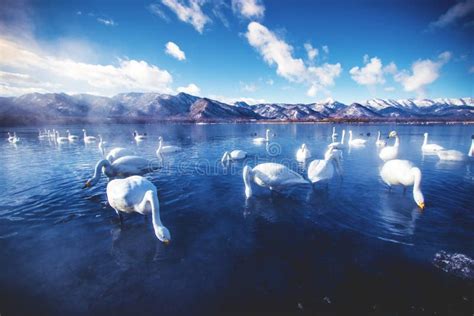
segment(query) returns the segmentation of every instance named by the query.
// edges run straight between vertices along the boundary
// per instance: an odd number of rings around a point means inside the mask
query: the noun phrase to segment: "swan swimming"
[[[135,130],[133,134],[134,138],[136,142],[144,141],[147,137],[147,134],[146,133],[142,134],[140,134]]]
[[[12,143],[14,138],[13,134],[12,136],[10,132],[7,132],[8,136],[7,141],[8,139],[8,142]]]
[[[72,135],[69,130],[65,131],[67,132],[67,137],[70,142],[73,142],[78,140],[80,138],[76,135]]]
[[[170,231],[161,223],[159,202],[155,185],[145,178],[141,176],[131,176],[124,179],[115,179],[110,181],[107,185],[107,197],[109,205],[113,208],[119,217],[122,224],[122,217],[121,212],[127,213],[131,213],[135,212],[144,215],[151,213],[153,226],[156,237],[163,243],[168,244],[171,240]]]
[[[111,163],[109,160],[105,159],[99,160],[96,165],[94,169],[94,176],[85,182],[85,187],[90,187],[96,184],[100,179],[102,173],[109,178],[118,177],[123,177],[133,175],[142,175],[152,170],[152,163],[150,160],[137,156],[126,156],[119,158]]]
[[[64,136],[60,136],[59,131],[56,131],[56,142],[58,143],[62,143],[69,142],[69,141],[68,137]]]
[[[424,209],[425,205],[424,197],[421,191],[421,184],[422,174],[419,168],[415,167],[414,164],[407,160],[394,159],[386,162],[383,166],[380,172],[380,175],[383,181],[390,187],[393,185],[401,185],[405,187],[413,185],[413,198],[417,205],[422,209]]]
[[[395,137],[395,142],[393,146],[387,146],[382,149],[379,154],[380,159],[384,161],[395,159],[398,157],[399,147],[400,142],[399,137],[396,131],[391,131],[389,135],[389,137]]]
[[[364,146],[366,144],[367,140],[358,138],[354,139],[353,140],[352,130],[349,130],[349,145],[352,146]]]
[[[269,137],[270,129],[266,129],[266,136],[265,138],[261,137],[253,138],[253,142],[258,143],[269,142]]]
[[[381,139],[381,132],[379,131],[378,130],[378,134],[376,142],[376,146],[379,147],[385,147],[386,145],[386,141]]]
[[[436,152],[440,160],[449,161],[465,161],[469,159],[467,158],[473,158],[474,156],[474,135],[472,135],[471,138],[471,145],[467,155],[457,150],[444,150],[438,151]]]
[[[96,142],[96,137],[92,136],[88,136],[85,129],[81,130],[83,131],[84,142],[87,143],[91,143]]]
[[[344,143],[345,133],[345,129],[342,130],[341,141],[339,142],[332,142],[332,143],[328,145],[328,148],[341,149],[343,149],[347,146]]]
[[[14,132],[12,137],[10,134],[11,133],[8,133],[9,137],[8,139],[10,143],[15,144],[16,144],[21,142],[21,138],[16,135],[16,132]]]
[[[234,150],[230,152],[226,151],[223,155],[221,161],[222,162],[230,161],[235,160],[239,160],[243,159],[247,157],[247,153],[245,151],[241,150]]]
[[[334,143],[338,135],[338,133],[336,133],[336,129],[334,126],[332,130],[332,135],[331,137]]]
[[[437,144],[428,144],[428,133],[424,133],[424,141],[421,148],[424,153],[435,153],[444,149],[443,147]]]
[[[341,152],[342,151],[336,150],[331,147],[326,152],[323,160],[314,160],[310,163],[308,167],[307,176],[311,183],[316,183],[325,180],[330,180],[333,176],[335,170],[342,178],[342,170],[340,162]]]
[[[306,144],[302,144],[300,148],[297,151],[296,156],[296,160],[300,162],[304,162],[311,157],[311,153],[309,149],[307,148]]]
[[[302,176],[283,165],[276,163],[262,163],[252,168],[246,165],[243,170],[243,179],[245,186],[245,194],[248,199],[253,195],[253,187],[255,184],[261,187],[266,188],[272,191],[278,191],[285,188],[303,184],[310,184]]]
[[[346,137],[346,131],[344,128],[342,131],[341,137],[341,141],[339,142],[332,142],[332,143],[328,145],[328,148],[342,149],[346,148],[346,145],[344,143],[344,137]]]
[[[181,147],[171,145],[163,146],[163,139],[160,135],[159,139],[159,143],[158,148],[156,151],[156,155],[160,156],[161,154],[166,153],[172,153],[177,152],[182,150]]]
[[[39,128],[38,131],[38,138],[41,140],[51,137],[49,135],[49,131],[45,131],[47,130],[45,128],[44,131],[41,131]]]

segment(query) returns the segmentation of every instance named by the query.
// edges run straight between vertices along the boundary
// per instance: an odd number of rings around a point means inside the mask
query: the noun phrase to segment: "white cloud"
[[[327,45],[323,45],[325,46],[322,46],[322,49],[325,54],[329,54],[329,47]]]
[[[429,59],[422,60],[418,60],[414,62],[411,68],[411,72],[406,70],[402,70],[394,76],[394,79],[402,84],[404,90],[409,92],[416,91],[419,96],[423,96],[425,91],[424,90],[425,86],[429,85],[439,78],[439,74],[441,67],[449,61],[451,57],[451,52],[444,52],[439,55],[437,60],[434,61]]]
[[[388,65],[383,68],[384,72],[390,74],[395,75],[397,72],[397,67],[395,63],[394,62],[390,62]]]
[[[277,74],[291,82],[304,83],[310,87],[308,93],[315,95],[318,91],[334,84],[334,79],[340,75],[342,68],[340,64],[330,64],[326,63],[318,67],[315,66],[307,67],[301,58],[293,58],[293,47],[288,44],[268,29],[263,25],[257,22],[251,22],[248,26],[248,30],[245,35],[250,45],[254,47],[261,55],[266,63],[271,66],[276,65],[277,69]]]
[[[258,19],[263,17],[264,16],[265,8],[263,4],[262,4],[260,0],[232,0],[232,7],[233,11],[238,13],[243,16],[250,19],[254,18]]]
[[[169,55],[181,61],[186,59],[185,53],[181,50],[179,46],[173,42],[169,42],[164,46],[166,47],[165,52]]]
[[[192,25],[199,33],[203,32],[205,25],[211,21],[209,17],[203,13],[201,6],[203,1],[197,0],[189,0],[189,5],[183,4],[181,0],[162,0],[162,3],[175,13],[180,20],[184,22]]]
[[[2,84],[9,87],[9,91],[16,91],[20,94],[22,89],[31,87],[39,92],[68,92],[73,91],[77,92],[96,91],[102,95],[113,95],[121,92],[130,91],[145,92],[149,91],[165,93],[171,93],[172,77],[170,73],[144,61],[137,60],[119,59],[116,65],[108,64],[109,65],[94,64],[48,54],[38,47],[34,48],[9,40],[0,37],[0,70],[2,70]],[[19,82],[21,79],[41,83],[51,82],[51,84],[26,85]]]
[[[450,8],[434,22],[430,23],[430,28],[442,28],[454,23],[458,20],[463,18],[474,12],[474,0],[467,0],[463,2],[459,2]]]
[[[318,49],[317,48],[313,48],[311,44],[309,43],[305,43],[304,45],[305,51],[306,49],[307,55],[309,60],[312,61],[316,58],[319,53]]]
[[[113,19],[101,18],[97,18],[97,20],[98,22],[107,26],[115,26],[118,24],[112,20]]]
[[[360,85],[369,85],[384,84],[385,82],[383,71],[383,67],[382,62],[379,58],[375,57],[371,58],[369,63],[368,61],[368,57],[366,54],[364,57],[364,61],[366,65],[363,67],[359,67],[357,66],[352,68],[349,72],[353,80]]]
[[[156,3],[151,3],[147,8],[151,13],[159,17],[165,21],[168,22],[170,21],[168,16],[165,14],[160,5]]]
[[[199,95],[201,90],[200,89],[198,86],[193,83],[191,83],[187,86],[183,87],[178,87],[177,90],[179,92],[181,92],[197,96]]]

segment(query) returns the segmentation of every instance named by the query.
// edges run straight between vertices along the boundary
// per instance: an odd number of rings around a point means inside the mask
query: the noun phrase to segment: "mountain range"
[[[254,121],[258,120],[275,121],[329,121],[333,120],[350,121],[419,121],[440,120],[444,121],[461,120],[474,121],[474,98],[406,99],[397,100],[387,99],[373,99],[358,103],[346,104],[330,99],[320,102],[305,104],[266,103],[251,105],[241,101],[231,105],[214,100],[181,93],[175,95],[152,93],[124,93],[109,97],[97,96],[86,94],[69,95],[64,93],[33,93],[15,97],[0,97],[0,125],[29,124],[51,122],[63,123],[78,122],[141,122],[164,121]]]

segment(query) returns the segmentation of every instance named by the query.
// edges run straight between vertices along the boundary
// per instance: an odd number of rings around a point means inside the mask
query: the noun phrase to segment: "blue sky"
[[[181,91],[231,102],[242,99],[251,102],[295,102],[309,103],[331,97],[344,102],[360,101],[371,98],[474,97],[474,52],[472,39],[474,32],[474,0],[455,1],[401,0],[340,1],[182,0],[135,1],[49,1],[32,2],[2,1],[0,12],[0,95],[10,96],[33,92],[89,93],[103,95],[134,91],[173,93]]]

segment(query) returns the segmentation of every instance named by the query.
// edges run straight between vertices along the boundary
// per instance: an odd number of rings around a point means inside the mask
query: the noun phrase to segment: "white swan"
[[[296,185],[305,184],[310,184],[301,175],[280,164],[274,163],[262,163],[252,168],[246,165],[243,170],[243,179],[245,186],[245,194],[247,198],[251,197],[253,193],[252,185],[256,184],[261,187],[276,191]]]
[[[339,142],[333,142],[327,146],[329,147],[327,148],[343,149],[347,146],[344,143],[345,133],[345,129],[342,130],[341,141]]]
[[[49,131],[45,131],[47,130],[45,128],[44,131],[41,131],[39,128],[38,130],[38,138],[41,140],[45,139],[49,137]]]
[[[107,198],[110,205],[116,212],[122,224],[122,217],[121,212],[128,213],[136,212],[143,215],[152,214],[152,221],[155,234],[158,239],[167,245],[171,240],[170,231],[162,224],[160,216],[160,210],[156,187],[148,180],[141,176],[132,176],[124,179],[115,179],[110,181],[107,185]]]
[[[471,145],[467,155],[457,150],[444,150],[438,151],[436,152],[440,160],[449,161],[465,161],[469,159],[467,158],[473,158],[474,156],[474,135],[472,135],[471,138]]]
[[[111,149],[107,155],[104,157],[111,163],[112,163],[118,159],[127,156],[134,156],[135,154],[134,152],[128,149],[120,147],[116,147],[112,149]]]
[[[172,153],[177,152],[182,150],[181,147],[171,145],[163,146],[163,139],[160,135],[159,139],[159,143],[158,148],[156,151],[156,155],[160,156],[161,154],[168,153]]]
[[[258,143],[269,142],[269,137],[270,129],[266,129],[266,136],[265,138],[261,137],[253,138],[253,142]]]
[[[100,179],[102,173],[110,178],[115,177],[121,177],[133,175],[141,175],[146,173],[152,170],[152,162],[147,159],[137,156],[125,156],[120,158],[119,158],[111,163],[111,162],[105,159],[98,161],[94,169],[94,173],[93,177],[86,181],[85,187],[90,187],[96,184]]]
[[[140,141],[144,141],[147,137],[147,135],[145,132],[144,134],[140,134],[135,130],[133,134],[135,141],[140,142]]]
[[[332,132],[332,136],[331,136],[334,143],[338,135],[338,133],[336,133],[336,129],[337,128],[333,127]]]
[[[421,148],[424,153],[435,153],[444,149],[443,147],[437,144],[428,144],[428,133],[424,133],[424,141]]]
[[[378,130],[378,134],[376,142],[376,146],[379,147],[385,147],[386,145],[386,141],[381,139],[381,132],[379,131]]]
[[[16,135],[16,132],[14,132],[12,137],[10,141],[10,137],[9,135],[9,140],[12,144],[16,144],[21,142],[21,138]]]
[[[405,187],[413,185],[413,198],[417,205],[422,209],[424,209],[425,205],[424,197],[421,191],[421,182],[422,174],[419,168],[415,167],[409,160],[403,160],[395,159],[386,162],[383,166],[380,172],[381,177],[384,182],[390,187],[394,185],[401,185]]]
[[[306,144],[302,144],[300,148],[297,151],[296,156],[296,160],[300,162],[304,162],[311,157],[311,153],[309,149],[307,148]]]
[[[247,157],[247,153],[245,151],[241,150],[234,150],[230,152],[226,151],[223,155],[221,162],[231,161],[234,160],[239,160],[243,159]]]
[[[15,137],[11,134],[9,133],[11,132],[7,132],[8,136],[7,141],[8,139],[8,142],[12,143],[14,138]]]
[[[368,140],[361,139],[359,138],[353,139],[352,130],[349,130],[349,145],[352,146],[364,146],[367,141]]]
[[[398,157],[399,147],[400,141],[398,135],[395,131],[391,131],[389,135],[389,137],[395,137],[395,142],[393,146],[388,146],[382,149],[379,154],[380,159],[384,161],[395,159]]]
[[[84,129],[83,128],[84,141],[86,143],[91,143],[96,142],[96,137],[92,136],[87,136],[86,130]]]
[[[72,135],[68,129],[67,132],[67,136],[69,141],[72,142],[76,141],[80,138],[76,135]]]
[[[325,154],[324,159],[320,160],[314,160],[309,164],[307,174],[309,180],[312,184],[325,180],[330,180],[333,176],[335,170],[342,177],[342,170],[340,162],[341,152],[330,147]]]
[[[56,142],[58,143],[62,143],[69,142],[69,141],[68,137],[64,136],[60,136],[59,131],[56,131]]]

